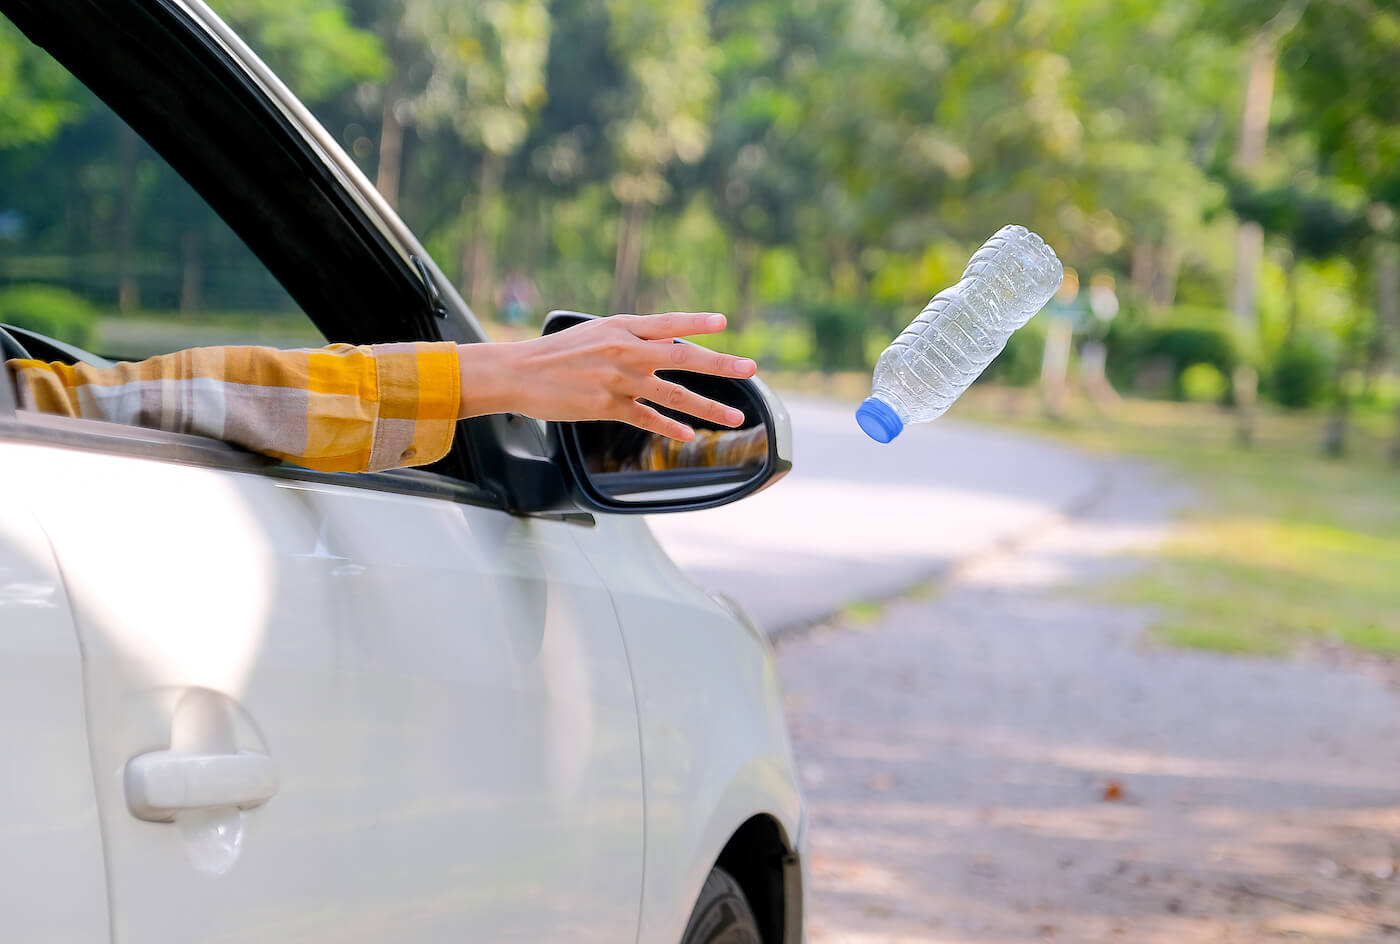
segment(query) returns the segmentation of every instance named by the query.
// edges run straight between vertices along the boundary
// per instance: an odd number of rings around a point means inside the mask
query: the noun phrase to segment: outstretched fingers
[[[714,333],[724,330],[727,322],[724,315],[716,313],[671,312],[662,314],[621,316],[627,319],[629,329],[639,338],[646,340],[659,340]]]
[[[683,423],[665,416],[651,407],[633,400],[618,419],[647,431],[687,443],[693,439],[695,434],[692,428]]]
[[[751,359],[716,352],[694,344],[677,343],[670,341],[657,341],[652,344],[657,362],[654,369],[660,370],[664,369],[679,370],[740,379],[746,379],[756,374],[757,364]]]
[[[742,411],[699,395],[678,384],[658,379],[654,379],[654,389],[644,397],[652,402],[686,414],[724,426],[735,427],[744,421],[745,416]]]
[[[602,320],[613,330],[621,326],[633,337],[619,347],[610,348],[623,366],[612,387],[616,413],[610,416],[654,433],[686,442],[695,436],[693,428],[658,411],[651,404],[721,426],[736,427],[744,421],[743,412],[698,394],[679,384],[655,376],[657,371],[674,370],[739,379],[751,378],[758,368],[751,359],[718,353],[694,344],[677,343],[677,338],[721,332],[727,324],[723,314],[675,312],[652,315],[621,315]]]

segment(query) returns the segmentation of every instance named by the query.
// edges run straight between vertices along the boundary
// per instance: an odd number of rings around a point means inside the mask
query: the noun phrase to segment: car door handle
[[[156,822],[170,821],[182,810],[225,807],[252,808],[268,801],[277,791],[278,780],[274,763],[268,755],[249,751],[215,754],[192,753],[163,750],[138,755],[127,762],[124,775],[126,797],[129,811],[139,819]]]

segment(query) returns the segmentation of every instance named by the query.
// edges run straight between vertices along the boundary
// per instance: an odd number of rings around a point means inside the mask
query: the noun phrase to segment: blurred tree
[[[795,242],[802,208],[819,202],[821,177],[815,165],[816,135],[809,133],[806,120],[812,105],[806,88],[818,50],[829,52],[839,36],[833,3],[806,3],[801,10],[784,1],[718,0],[710,7],[718,56],[716,101],[711,113],[709,150],[692,178],[682,176],[679,186],[704,190],[714,214],[730,236],[737,303],[734,321],[739,328],[757,318],[762,251]]]
[[[382,78],[387,72],[388,62],[381,42],[374,34],[351,24],[345,3],[322,0],[213,0],[211,5],[305,101],[322,102],[357,81]]]
[[[480,3],[463,3],[458,0],[406,0],[404,19],[406,31],[418,39],[427,52],[431,70],[422,93],[414,100],[413,110],[419,122],[427,128],[446,126],[481,154],[472,235],[463,253],[463,287],[476,311],[485,311],[491,303],[494,282],[490,240],[492,218],[502,216],[499,200],[506,159],[525,142],[532,118],[546,99],[545,81],[551,22],[545,0],[484,0]]]
[[[1289,292],[1287,325],[1283,340],[1284,345],[1293,343],[1299,332],[1302,314],[1295,278],[1298,263],[1303,260],[1322,261],[1339,256],[1356,255],[1372,232],[1365,205],[1346,199],[1347,194],[1329,190],[1314,180],[1264,188],[1239,178],[1230,182],[1230,206],[1241,221],[1251,223],[1286,242],[1292,248],[1284,256]]]
[[[1161,312],[1176,302],[1180,272],[1186,267],[1220,280],[1224,276],[1211,253],[1210,219],[1223,200],[1224,190],[1208,172],[1225,136],[1225,114],[1235,105],[1238,53],[1222,38],[1200,28],[1203,4],[1194,0],[1083,4],[1077,18],[1061,23],[1074,67],[1075,109],[1083,125],[1083,145],[1064,173],[1078,184],[1063,210],[1065,235],[1076,254],[1110,260],[1125,254],[1133,293],[1138,302]]]
[[[611,54],[621,63],[628,80],[622,100],[617,103],[609,131],[616,161],[611,186],[623,210],[618,238],[612,311],[629,312],[635,310],[645,222],[650,211],[667,196],[669,187],[663,173],[675,159],[690,165],[700,160],[709,144],[709,110],[715,94],[716,52],[710,38],[708,18],[703,0],[609,0],[608,41]]]
[[[1273,213],[1274,233],[1287,241],[1296,256],[1346,255],[1373,272],[1376,321],[1370,355],[1372,372],[1395,351],[1400,333],[1400,274],[1392,247],[1397,239],[1396,214],[1400,207],[1400,98],[1395,92],[1393,77],[1400,68],[1400,10],[1368,0],[1295,0],[1282,6],[1262,0],[1243,0],[1217,10],[1217,15],[1229,28],[1265,36],[1276,34],[1283,86],[1291,98],[1292,118],[1283,131],[1298,153],[1284,189],[1360,193],[1342,212],[1315,199],[1292,199],[1296,213]],[[1337,405],[1324,442],[1329,454],[1344,452],[1347,394],[1342,381],[1358,338],[1365,336],[1366,306],[1357,305],[1355,318],[1342,329],[1343,356],[1334,399]],[[1299,319],[1294,301],[1291,336]],[[1361,280],[1356,280],[1355,293],[1360,296]]]
[[[31,44],[8,20],[0,19],[0,150],[49,141],[63,126],[79,119],[83,113],[85,96],[81,87],[69,74]]]

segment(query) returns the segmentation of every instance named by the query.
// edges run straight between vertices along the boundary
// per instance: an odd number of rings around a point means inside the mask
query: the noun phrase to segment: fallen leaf
[[[869,788],[876,792],[887,792],[895,785],[895,779],[893,775],[888,773],[882,773],[873,775],[869,778],[868,783]]]

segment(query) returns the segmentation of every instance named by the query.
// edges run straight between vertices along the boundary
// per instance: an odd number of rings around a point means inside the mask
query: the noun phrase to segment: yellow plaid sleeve
[[[218,347],[193,349],[103,368],[28,360],[7,361],[22,407],[37,411],[127,424],[216,438],[315,470],[342,472],[376,471],[435,462],[449,451],[459,409],[460,377],[456,346],[453,342],[407,342],[368,346],[334,345],[319,349],[283,350],[261,347]]]

